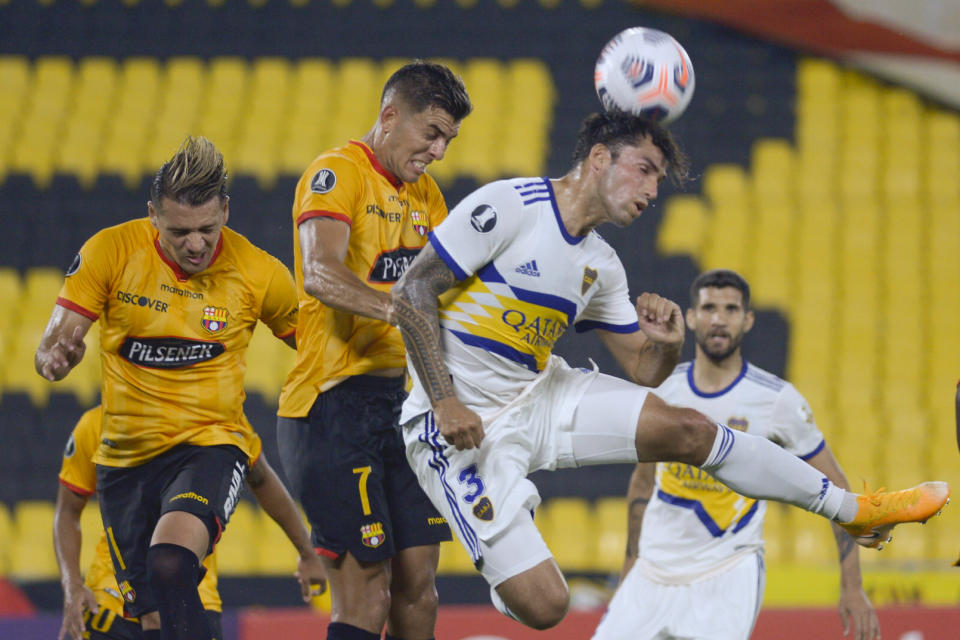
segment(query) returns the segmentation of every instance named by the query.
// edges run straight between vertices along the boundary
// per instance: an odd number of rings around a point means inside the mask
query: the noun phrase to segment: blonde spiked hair
[[[171,159],[164,163],[157,172],[151,186],[150,195],[155,207],[160,208],[161,199],[165,197],[185,205],[197,206],[205,203],[218,195],[223,201],[227,196],[226,186],[227,174],[222,153],[207,138],[200,136],[188,136]]]

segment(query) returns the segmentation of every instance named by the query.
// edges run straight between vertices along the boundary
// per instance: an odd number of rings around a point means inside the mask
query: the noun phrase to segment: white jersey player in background
[[[534,524],[531,511],[540,502],[536,488],[526,477],[531,471],[596,464],[672,460],[700,466],[745,495],[782,500],[844,523],[865,544],[878,544],[893,524],[929,518],[948,500],[946,483],[927,483],[903,492],[857,496],[831,483],[822,473],[765,439],[730,429],[693,410],[669,406],[645,387],[660,385],[677,363],[685,329],[678,305],[650,293],[630,302],[625,271],[614,251],[593,229],[602,223],[629,226],[656,197],[661,178],[684,167],[682,157],[668,132],[655,123],[619,112],[589,115],[579,132],[572,169],[560,179],[530,178],[498,181],[479,189],[453,209],[391,292],[414,384],[401,416],[408,458],[420,482],[492,588],[493,599],[499,610],[536,629],[557,625],[569,607],[569,592],[562,574]],[[550,351],[570,324],[580,330],[595,329],[632,382],[593,371],[572,369]]]
[[[767,503],[738,495],[708,473],[685,463],[638,463],[628,489],[629,524],[624,577],[593,639],[598,640],[702,639],[743,640],[749,638],[761,606],[765,584],[763,522]],[[847,480],[814,420],[810,407],[793,385],[743,360],[740,343],[754,322],[748,282],[730,270],[714,270],[702,274],[692,283],[686,321],[696,340],[695,361],[680,364],[655,393],[670,404],[692,408],[735,429],[766,438],[812,465],[836,485],[848,489]],[[833,523],[841,574],[839,610],[846,636],[853,624],[855,640],[870,640],[880,636],[878,618],[862,587],[857,545],[847,532]]]

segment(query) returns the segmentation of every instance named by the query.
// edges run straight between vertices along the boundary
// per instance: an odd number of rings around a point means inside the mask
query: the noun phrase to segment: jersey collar
[[[363,150],[372,166],[375,171],[385,177],[391,184],[394,188],[398,189],[403,185],[403,181],[395,176],[381,165],[373,152],[365,143],[355,140],[350,140],[349,143],[359,146]]]
[[[164,252],[159,242],[159,234],[157,233],[154,238],[154,245],[157,252],[162,261],[173,271],[178,281],[183,282],[189,280],[190,274],[185,273],[176,262],[172,261]],[[217,245],[209,263],[208,268],[214,264],[221,251],[223,242],[223,233],[221,232]]]
[[[743,379],[747,372],[748,368],[748,363],[746,358],[742,358],[742,366],[741,370],[735,379],[726,387],[719,391],[710,393],[699,390],[694,381],[694,372],[695,360],[691,361],[689,369],[687,371],[687,381],[692,392],[696,395],[703,398],[713,398],[721,396],[725,394],[731,390]]]

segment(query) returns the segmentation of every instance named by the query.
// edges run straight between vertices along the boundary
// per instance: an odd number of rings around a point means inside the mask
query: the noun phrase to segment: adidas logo
[[[533,277],[540,277],[540,273],[537,267],[536,261],[534,260],[525,263],[519,266],[515,270],[516,272],[521,274]]]

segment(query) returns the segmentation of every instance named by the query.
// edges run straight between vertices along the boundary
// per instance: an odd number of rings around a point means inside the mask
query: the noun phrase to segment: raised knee
[[[547,590],[542,591],[537,595],[536,599],[522,617],[524,623],[537,630],[545,630],[553,627],[560,623],[567,614],[569,607],[569,592],[565,583],[560,583]]]
[[[711,450],[716,437],[716,423],[704,415],[694,410],[688,409],[681,409],[682,415],[677,432],[678,455],[682,457],[682,461],[688,461],[696,463],[704,460]]]
[[[562,621],[568,612],[569,606],[569,594],[565,592],[562,596],[555,597],[548,601],[546,601],[533,622],[529,625],[538,630],[545,630],[554,627]]]

